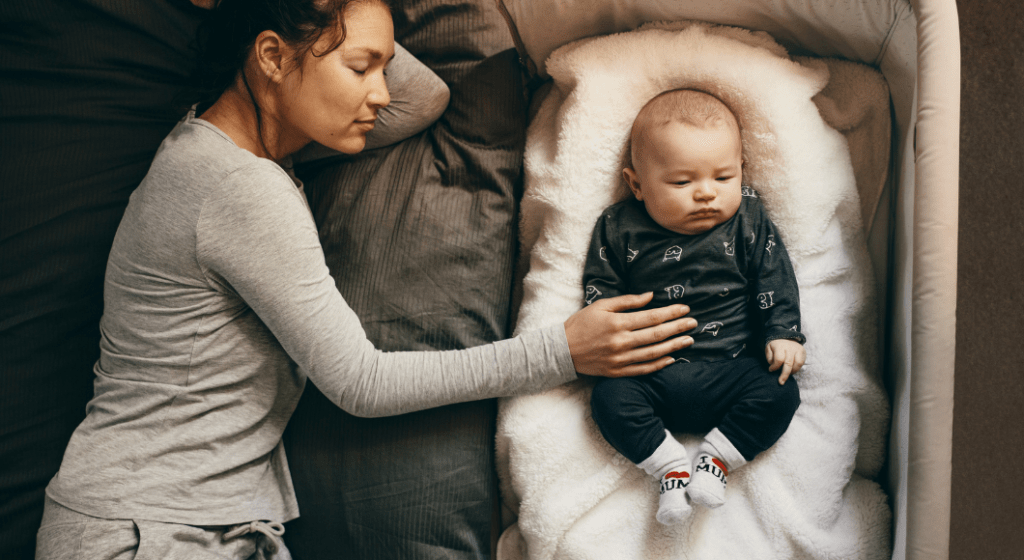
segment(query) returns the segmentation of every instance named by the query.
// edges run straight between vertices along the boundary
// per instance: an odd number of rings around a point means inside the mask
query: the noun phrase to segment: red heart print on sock
[[[726,476],[728,475],[728,470],[721,460],[717,459],[719,458],[712,457],[712,462],[721,469]]]
[[[678,479],[689,478],[690,476],[688,472],[682,471],[673,471],[668,473],[663,477],[666,479],[674,478]]]

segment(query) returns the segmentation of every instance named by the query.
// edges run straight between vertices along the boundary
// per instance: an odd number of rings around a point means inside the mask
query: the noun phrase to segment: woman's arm
[[[419,133],[438,119],[447,107],[450,93],[446,83],[400,45],[395,43],[395,56],[387,67],[385,80],[391,97],[391,103],[379,111],[375,126],[367,135],[365,149],[375,149],[393,144]],[[305,147],[293,156],[294,163],[300,163],[341,154],[336,151],[314,142]]]
[[[342,298],[326,266],[316,227],[301,195],[284,172],[268,160],[262,160],[232,174],[205,203],[197,229],[197,256],[208,277],[218,279],[211,286],[229,285],[261,319],[279,343],[323,393],[344,410],[363,417],[398,414],[451,403],[510,395],[550,387],[574,379],[577,371],[607,375],[635,374],[665,366],[670,358],[656,359],[685,343],[675,340],[652,346],[656,341],[693,328],[692,318],[659,325],[667,317],[680,317],[683,309],[655,310],[660,314],[614,313],[617,298],[586,308],[564,324],[465,351],[380,353],[367,339],[359,319]],[[627,296],[641,302],[643,296]]]

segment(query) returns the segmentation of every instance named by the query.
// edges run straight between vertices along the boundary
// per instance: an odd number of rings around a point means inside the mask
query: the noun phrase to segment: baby
[[[680,523],[691,510],[690,502],[712,508],[724,504],[727,473],[740,467],[774,444],[787,428],[800,402],[796,381],[786,382],[805,362],[804,337],[800,332],[799,296],[792,266],[781,238],[761,204],[757,192],[742,184],[742,150],[738,122],[728,108],[714,96],[692,90],[674,90],[659,95],[642,108],[631,130],[631,163],[622,173],[635,197],[607,208],[595,227],[584,275],[586,303],[620,294],[655,292],[648,308],[684,302],[698,322],[692,346],[675,354],[676,362],[653,375],[599,380],[592,393],[592,414],[604,437],[618,451],[661,482],[657,520],[664,524]],[[686,450],[668,431],[706,433],[692,470]],[[763,357],[757,346],[764,343]]]

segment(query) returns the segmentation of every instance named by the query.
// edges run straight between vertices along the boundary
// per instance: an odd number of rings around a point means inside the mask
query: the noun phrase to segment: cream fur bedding
[[[507,527],[499,542],[498,559],[882,559],[890,555],[890,513],[884,492],[873,481],[883,463],[889,406],[879,380],[876,329],[877,312],[854,171],[844,135],[826,125],[813,99],[829,80],[829,68],[850,78],[864,68],[809,59],[793,60],[767,34],[701,24],[648,25],[634,32],[577,41],[554,52],[546,66],[555,83],[535,114],[528,134],[521,237],[529,268],[524,279],[517,331],[559,323],[581,307],[583,263],[592,227],[601,210],[626,195],[620,179],[629,127],[641,107],[659,92],[680,87],[700,88],[719,97],[735,111],[743,129],[746,183],[756,187],[785,240],[799,281],[808,360],[798,377],[803,401],[788,431],[774,447],[730,475],[726,505],[716,510],[697,509],[685,524],[668,528],[656,522],[658,484],[605,443],[589,415],[590,385],[582,380],[539,394],[502,400],[499,410],[497,448]],[[677,434],[692,454],[699,440],[695,434]]]

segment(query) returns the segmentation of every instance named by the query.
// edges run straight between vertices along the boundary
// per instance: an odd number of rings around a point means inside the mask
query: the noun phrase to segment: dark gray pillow
[[[328,264],[343,296],[361,319],[371,341],[384,350],[457,349],[507,337],[526,118],[526,102],[520,65],[515,51],[492,52],[512,46],[503,20],[488,0],[410,2],[395,8],[397,39],[449,83],[452,101],[440,120],[424,132],[397,145],[348,158],[317,162],[298,169],[317,221]],[[360,420],[338,409],[309,384],[286,433],[285,442],[302,517],[288,525],[285,540],[297,560],[324,558],[489,558],[497,495],[493,463],[494,401],[467,403],[390,418]]]

